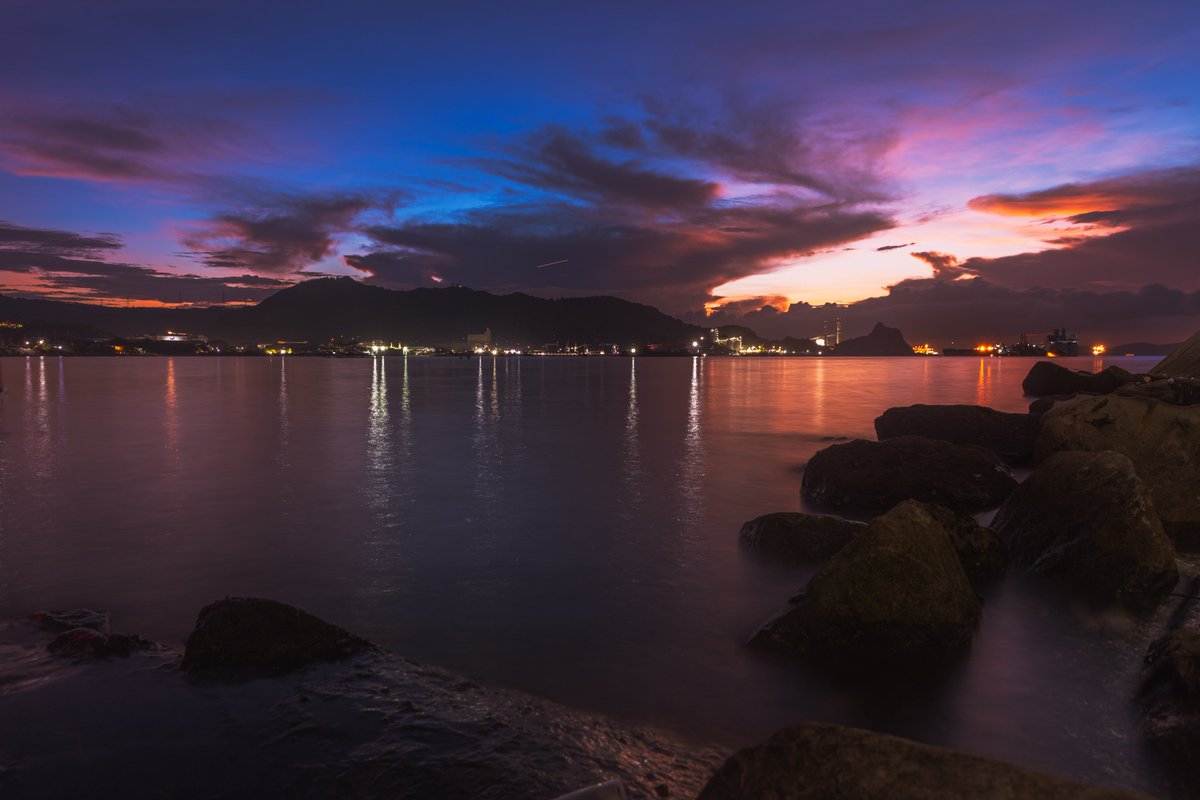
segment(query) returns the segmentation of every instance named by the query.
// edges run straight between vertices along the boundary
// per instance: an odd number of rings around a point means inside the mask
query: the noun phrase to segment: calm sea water
[[[748,744],[789,723],[817,719],[864,725],[1086,779],[1155,788],[1153,773],[1137,750],[1130,697],[1149,628],[1086,618],[1013,576],[989,594],[977,644],[958,675],[930,690],[833,686],[790,662],[748,650],[741,642],[808,579],[810,572],[765,563],[738,548],[740,524],[764,512],[799,509],[800,464],[837,437],[873,437],[872,419],[889,406],[917,403],[981,403],[1005,410],[1025,410],[1019,384],[1033,362],[1022,359],[397,359],[3,359],[0,401],[0,619],[17,619],[40,607],[109,607],[118,629],[181,643],[201,606],[224,595],[263,595],[299,605],[404,655],[573,705],[661,725],[731,745]],[[1141,372],[1157,359],[1118,358],[1110,362]],[[1092,370],[1105,364],[1087,357],[1074,365]]]

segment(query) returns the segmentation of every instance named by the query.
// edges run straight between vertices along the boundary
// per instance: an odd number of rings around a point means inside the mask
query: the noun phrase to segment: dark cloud
[[[916,243],[914,241],[909,243],[890,245],[886,245],[875,248],[877,252],[883,252],[892,250],[901,249],[912,246]]]
[[[631,159],[617,161],[598,156],[585,138],[558,128],[550,128],[536,134],[525,144],[516,150],[514,158],[482,162],[484,166],[507,178],[542,189],[557,190],[594,201],[626,203],[655,208],[671,208],[701,205],[715,199],[717,186],[709,180],[681,177],[648,168]]]
[[[7,168],[18,174],[109,181],[178,181],[186,179],[199,161],[235,151],[249,135],[240,126],[220,119],[179,111],[168,112],[123,106],[56,108],[26,107],[0,106],[0,158]]]
[[[338,233],[352,230],[359,215],[383,202],[379,197],[363,194],[358,195],[278,197],[260,199],[255,206],[216,215],[200,228],[185,235],[182,240],[185,247],[208,267],[226,269],[242,269],[257,273],[280,275],[299,272],[334,254]]]
[[[258,300],[288,285],[287,281],[247,274],[234,277],[214,277],[187,275],[141,266],[107,260],[106,256],[119,251],[122,246],[118,238],[108,235],[86,235],[60,230],[31,228],[0,222],[0,290],[25,293],[68,299],[151,301],[167,303],[215,303],[224,300]]]
[[[928,264],[932,269],[934,279],[955,279],[965,274],[958,258],[950,254],[933,251],[922,251],[910,253],[913,257]]]

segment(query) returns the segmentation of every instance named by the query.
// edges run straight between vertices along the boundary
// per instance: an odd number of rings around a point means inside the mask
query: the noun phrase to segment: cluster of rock
[[[1149,376],[1111,367],[1099,373],[1076,372],[1051,361],[1036,362],[1022,385],[1036,399],[1024,415],[980,407],[920,405],[886,410],[875,422],[878,441],[858,440],[825,448],[807,463],[800,492],[809,504],[838,513],[881,514],[864,525],[832,516],[781,512],[752,520],[741,529],[743,544],[771,558],[822,565],[804,588],[751,638],[751,643],[796,654],[812,665],[835,667],[838,673],[935,667],[966,651],[981,620],[982,601],[976,592],[1010,567],[1045,579],[1087,603],[1145,614],[1160,606],[1178,583],[1177,551],[1200,552],[1200,334],[1185,346],[1192,360],[1170,358]],[[1139,696],[1146,710],[1142,733],[1177,763],[1194,765],[1200,757],[1200,618],[1154,643]],[[814,796],[793,776],[822,774],[822,741],[829,739],[852,753],[851,760],[883,758],[849,734],[804,725],[732,758],[701,797]],[[844,797],[884,796],[889,770],[879,770],[873,778],[847,779]],[[1090,796],[1078,788],[1009,789],[1005,796]],[[989,527],[981,526],[971,515],[991,507],[997,510]],[[1014,480],[1012,466],[1033,468],[1024,482]],[[990,796],[963,785],[960,796]],[[922,764],[938,760],[923,754]]]

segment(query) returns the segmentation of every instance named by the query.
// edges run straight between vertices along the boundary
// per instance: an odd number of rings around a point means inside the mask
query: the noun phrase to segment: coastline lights
[[[1097,344],[1092,347],[1091,351],[1093,356],[1098,356],[1102,355],[1106,352],[1107,348],[1104,344]]]

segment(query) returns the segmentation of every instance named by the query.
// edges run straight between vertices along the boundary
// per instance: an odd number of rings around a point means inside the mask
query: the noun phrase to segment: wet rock
[[[1007,463],[1023,462],[1031,457],[1038,432],[1038,419],[1030,414],[1008,413],[978,405],[914,405],[890,408],[875,420],[875,430],[880,440],[912,435],[962,444],[977,445],[991,450]]]
[[[807,514],[796,512],[778,512],[761,516],[744,524],[740,533],[740,539],[745,546],[770,558],[791,563],[812,563],[823,562],[836,553],[866,526],[862,523],[849,521],[835,516]]]
[[[806,588],[752,638],[751,643],[805,656],[812,660],[858,672],[870,672],[883,667],[918,667],[960,653],[969,647],[980,617],[981,603],[970,584],[945,529],[921,503],[906,502],[870,522],[863,532],[836,554],[811,580]]]
[[[1144,712],[1140,727],[1143,738],[1175,766],[1200,764],[1200,632],[1185,629],[1173,631],[1150,645],[1146,656],[1138,696]],[[1193,780],[1200,784],[1200,775],[1193,775]]]
[[[781,730],[759,745],[736,752],[715,772],[696,800],[879,800],[933,800],[937,798],[972,798],[976,800],[1010,800],[1017,797],[1044,800],[1148,800],[1147,796],[1124,790],[1090,786],[994,760],[977,757],[884,734],[842,726],[810,723]]]
[[[1117,390],[1116,394],[1123,396],[1140,397],[1157,400],[1176,405],[1195,405],[1200,404],[1200,379],[1178,378],[1167,378],[1169,379],[1151,380],[1129,384]]]
[[[1026,396],[1040,397],[1050,395],[1067,395],[1081,393],[1107,394],[1127,384],[1138,380],[1137,376],[1117,366],[1111,366],[1098,373],[1071,370],[1052,361],[1038,361],[1033,366],[1021,385]]]
[[[948,535],[970,582],[977,587],[994,581],[1001,577],[1006,570],[1008,558],[1007,549],[999,535],[989,528],[979,524],[972,516],[941,506],[925,505],[925,510],[940,523]]]
[[[908,499],[941,504],[964,512],[973,512],[999,505],[1017,485],[1010,471],[992,451],[973,445],[965,445],[913,436],[901,436],[879,442],[858,440],[826,448],[815,454],[807,465],[802,481],[802,494],[810,501],[831,509],[883,512]]]
[[[1035,447],[1035,459],[1043,460],[1060,451],[1117,451],[1131,459],[1138,475],[1150,490],[1155,508],[1164,528],[1180,550],[1191,551],[1200,550],[1200,405],[1182,406],[1142,397],[1110,395],[1105,397],[1084,398],[1057,406],[1043,417],[1042,429]]]
[[[30,620],[43,629],[55,632],[61,632],[79,628],[85,628],[105,634],[110,632],[111,619],[108,611],[99,611],[88,609],[71,609],[65,610],[38,611],[31,614]]]
[[[284,673],[311,662],[340,660],[373,648],[371,643],[297,608],[271,600],[234,597],[212,603],[201,610],[194,629],[188,638],[182,665],[186,671],[203,673],[206,677],[235,680]]]
[[[1099,605],[1119,605],[1138,610],[1153,608],[1171,591],[1178,579],[1174,549],[1164,533],[1149,492],[1135,472],[1132,461],[1116,452],[1064,452],[1054,454],[1027,478],[998,511],[991,526],[1006,542],[1011,563],[1031,574],[1053,576]]]
[[[47,649],[53,654],[80,658],[87,657],[103,658],[120,657],[127,657],[135,652],[152,648],[154,643],[137,635],[114,633],[103,633],[91,628],[80,627],[61,632],[50,642]]]

